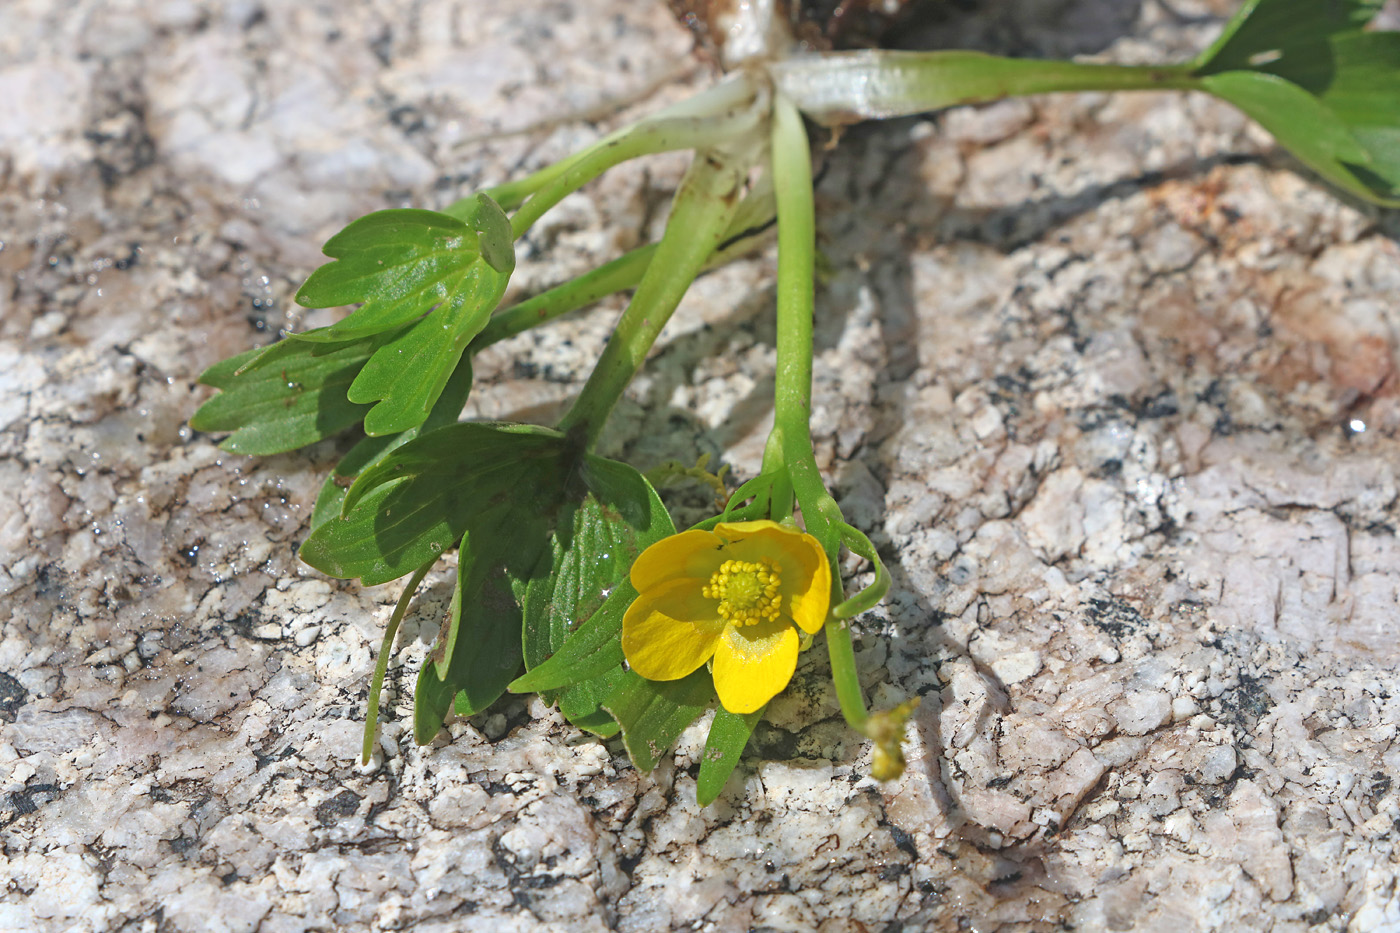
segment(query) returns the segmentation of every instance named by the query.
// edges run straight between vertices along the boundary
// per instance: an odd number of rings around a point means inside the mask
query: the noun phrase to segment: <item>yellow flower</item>
[[[676,680],[689,674],[711,659],[715,689],[725,709],[740,715],[758,710],[787,685],[795,670],[800,641],[797,628],[814,635],[826,621],[832,583],[827,557],[815,537],[768,520],[717,524],[713,531],[691,530],[663,539],[645,550],[632,565],[630,578],[639,595],[624,614],[621,645],[632,670],[649,680]]]

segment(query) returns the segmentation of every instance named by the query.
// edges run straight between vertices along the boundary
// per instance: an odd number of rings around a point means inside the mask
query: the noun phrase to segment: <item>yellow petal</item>
[[[753,535],[761,531],[776,530],[792,533],[799,533],[795,529],[791,529],[771,520],[764,519],[739,522],[719,523],[715,526],[714,533],[726,541],[732,541]]]
[[[826,620],[831,596],[831,579],[829,561],[819,542],[812,535],[769,521],[740,522],[716,525],[715,533],[730,542],[725,553],[742,560],[756,560],[760,557],[768,557],[778,563],[782,580],[781,592],[784,597],[783,611],[802,629],[812,635],[820,631]]]
[[[720,551],[724,541],[712,532],[700,530],[690,530],[662,539],[644,550],[633,563],[630,573],[631,583],[641,594],[665,581],[682,577],[691,577],[707,580],[724,559]]]
[[[763,620],[745,627],[727,626],[718,641],[714,656],[713,677],[716,691],[723,706],[732,713],[744,714],[756,711],[787,686],[795,670],[798,653],[798,636],[796,630],[787,620]]]
[[[699,668],[714,652],[725,623],[715,616],[715,602],[701,597],[702,580],[682,578],[661,583],[642,593],[625,612],[622,629],[622,647],[628,662],[636,673],[649,680],[676,680]]]

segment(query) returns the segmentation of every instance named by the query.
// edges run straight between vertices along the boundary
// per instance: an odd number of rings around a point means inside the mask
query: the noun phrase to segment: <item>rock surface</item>
[[[336,447],[256,460],[227,455],[182,424],[202,399],[201,369],[284,328],[324,322],[289,302],[327,236],[357,214],[383,206],[434,205],[545,163],[712,79],[660,3],[378,1],[368,4],[8,0],[0,11],[0,505],[0,929],[46,931],[555,930],[1375,930],[1400,928],[1397,660],[1400,266],[1397,217],[1348,203],[1299,173],[1265,135],[1223,104],[1177,94],[1046,97],[855,129],[821,159],[821,244],[832,273],[819,296],[814,427],[822,463],[851,519],[872,534],[896,577],[887,605],[858,621],[865,688],[881,707],[920,695],[905,778],[883,787],[868,778],[869,748],[842,725],[820,650],[809,653],[720,801],[703,811],[693,803],[699,727],[653,775],[635,773],[616,744],[585,739],[537,700],[511,699],[417,749],[406,730],[411,684],[449,597],[447,571],[432,575],[409,618],[390,679],[381,758],[356,766],[369,670],[398,585],[368,589],[324,578],[295,561],[315,492]],[[607,444],[642,467],[711,452],[751,476],[772,414],[771,251],[699,281],[615,420]],[[1210,39],[1230,3],[990,1],[923,38],[1021,55],[1103,54],[1127,62],[1186,56]],[[656,233],[683,159],[624,167],[561,206],[523,245],[517,294],[577,273]],[[484,353],[469,416],[549,420],[579,388],[621,304],[616,301]]]

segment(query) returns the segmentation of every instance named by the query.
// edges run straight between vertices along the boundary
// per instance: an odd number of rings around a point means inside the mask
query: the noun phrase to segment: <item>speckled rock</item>
[[[1400,930],[1397,643],[1400,415],[1395,376],[1400,223],[1320,188],[1241,115],[1204,98],[1167,94],[1044,97],[853,129],[821,159],[821,244],[830,273],[819,294],[814,425],[820,460],[849,517],[876,540],[896,580],[886,605],[858,620],[858,665],[877,705],[919,696],[905,777],[885,786],[868,778],[869,748],[842,725],[821,651],[809,652],[719,802],[701,811],[693,800],[702,726],[652,775],[637,774],[616,745],[584,738],[535,698],[511,698],[417,749],[408,726],[411,683],[450,599],[451,561],[430,575],[401,633],[378,757],[364,769],[356,757],[373,653],[399,589],[326,580],[294,559],[334,443],[261,461],[227,455],[183,424],[208,391],[193,385],[202,368],[288,326],[323,322],[289,303],[327,235],[367,209],[438,204],[547,162],[711,80],[661,2],[292,4],[229,0],[8,0],[0,14],[0,418],[0,929],[45,931],[560,930]],[[642,466],[709,453],[752,476],[772,414],[771,252],[700,280],[610,427],[605,444]],[[1216,31],[1228,2],[988,1],[923,38],[1005,52],[1146,61],[1189,55]],[[683,158],[621,168],[566,203],[522,243],[517,294],[560,280],[656,234]],[[603,306],[483,353],[468,416],[548,421],[581,386],[621,304]]]

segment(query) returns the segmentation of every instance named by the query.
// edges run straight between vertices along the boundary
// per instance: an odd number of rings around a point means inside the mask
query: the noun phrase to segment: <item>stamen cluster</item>
[[[779,617],[782,599],[780,593],[781,578],[776,563],[767,557],[754,561],[726,560],[711,576],[708,584],[702,588],[702,596],[720,601],[716,613],[726,622],[741,626],[753,625],[764,619],[772,621]]]

